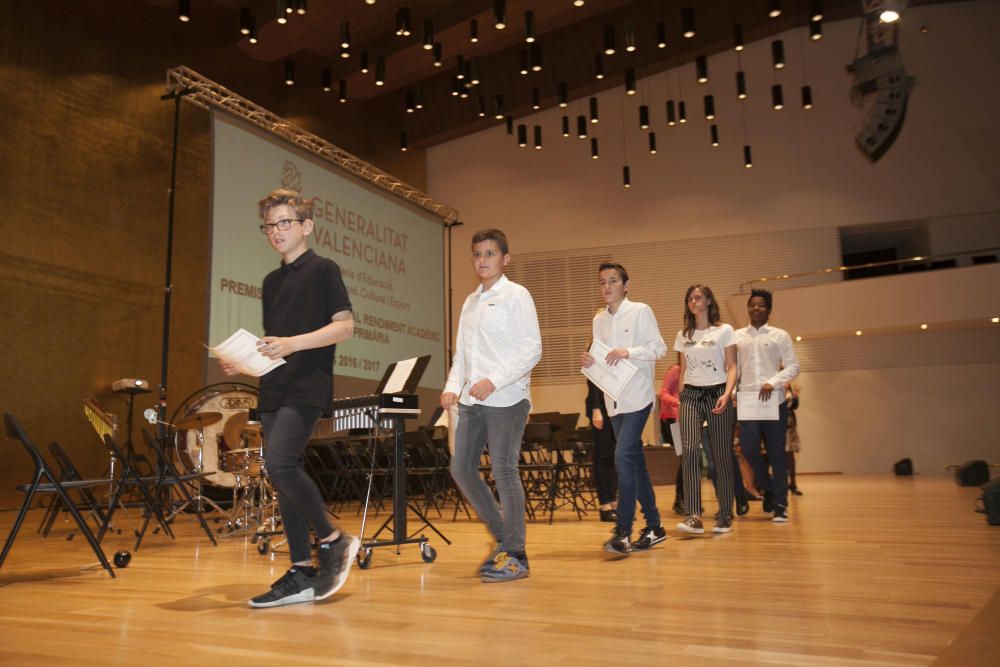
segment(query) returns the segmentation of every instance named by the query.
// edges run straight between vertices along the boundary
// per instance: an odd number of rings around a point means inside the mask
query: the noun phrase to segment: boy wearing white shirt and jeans
[[[484,584],[527,578],[529,571],[525,542],[526,537],[524,492],[518,468],[523,433],[530,409],[530,372],[542,357],[541,339],[537,316],[532,297],[524,287],[510,281],[502,272],[510,260],[506,236],[499,229],[477,231],[472,240],[472,265],[482,284],[466,299],[461,312],[453,362],[441,399],[441,406],[448,411],[457,404],[459,413],[455,437],[455,452],[451,465],[451,474],[464,495],[487,526],[496,544],[478,570]],[[479,472],[480,458],[488,442],[492,473],[500,500],[499,505]]]
[[[593,338],[611,348],[604,362],[612,366],[626,358],[637,366],[637,370],[616,400],[605,393],[605,401],[617,442],[615,458],[619,481],[617,520],[613,535],[603,546],[606,551],[627,556],[633,549],[646,550],[666,539],[642,450],[642,433],[654,400],[653,371],[656,360],[666,354],[667,348],[659,332],[655,316],[648,305],[627,300],[629,275],[622,265],[610,262],[599,265],[599,278],[602,296],[607,306],[593,318]],[[635,543],[630,542],[637,500],[647,523]],[[585,368],[594,365],[595,359],[586,351],[581,357],[581,365]]]
[[[753,289],[748,300],[749,325],[735,332],[740,371],[739,391],[756,391],[760,400],[767,401],[775,391],[779,402],[779,418],[775,420],[740,420],[740,439],[743,452],[754,471],[755,484],[764,492],[763,511],[773,513],[772,520],[778,523],[787,522],[788,490],[786,446],[787,410],[785,388],[799,373],[800,368],[790,335],[782,329],[768,325],[773,303],[772,292],[762,289]],[[762,435],[766,443],[768,460],[765,464],[760,451],[760,444]],[[768,463],[773,474],[769,476]]]

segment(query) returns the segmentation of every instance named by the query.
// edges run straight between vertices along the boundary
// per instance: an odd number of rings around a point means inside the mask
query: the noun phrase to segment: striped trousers
[[[722,414],[714,414],[712,410],[719,397],[724,393],[725,384],[701,387],[686,385],[680,395],[679,420],[683,447],[682,461],[685,513],[691,515],[701,515],[701,482],[700,478],[701,458],[700,449],[702,425],[707,422],[716,477],[715,484],[719,505],[719,516],[732,519],[734,498],[733,435],[736,416],[736,409],[730,403]]]

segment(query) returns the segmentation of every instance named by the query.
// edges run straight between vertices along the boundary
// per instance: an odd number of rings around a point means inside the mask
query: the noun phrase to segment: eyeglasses
[[[287,231],[293,222],[302,222],[304,219],[282,219],[272,223],[264,223],[259,226],[261,231],[266,235],[271,235],[276,227],[280,231]]]

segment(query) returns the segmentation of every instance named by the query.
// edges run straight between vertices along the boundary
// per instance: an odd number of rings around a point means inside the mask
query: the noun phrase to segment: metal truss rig
[[[187,90],[185,99],[206,110],[223,110],[297,146],[381,189],[385,190],[422,208],[450,223],[458,221],[458,211],[433,199],[428,195],[400,181],[392,176],[355,156],[310,133],[188,68],[182,66],[167,70],[167,91],[172,94]]]

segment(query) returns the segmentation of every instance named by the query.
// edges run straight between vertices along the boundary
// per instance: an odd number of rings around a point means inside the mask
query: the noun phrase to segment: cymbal
[[[216,423],[222,419],[222,414],[218,412],[202,412],[184,417],[174,424],[175,430],[201,429],[209,425]]]
[[[230,417],[226,422],[223,431],[223,437],[224,441],[231,451],[236,450],[243,446],[241,435],[245,428],[248,420],[249,412],[238,412]]]

